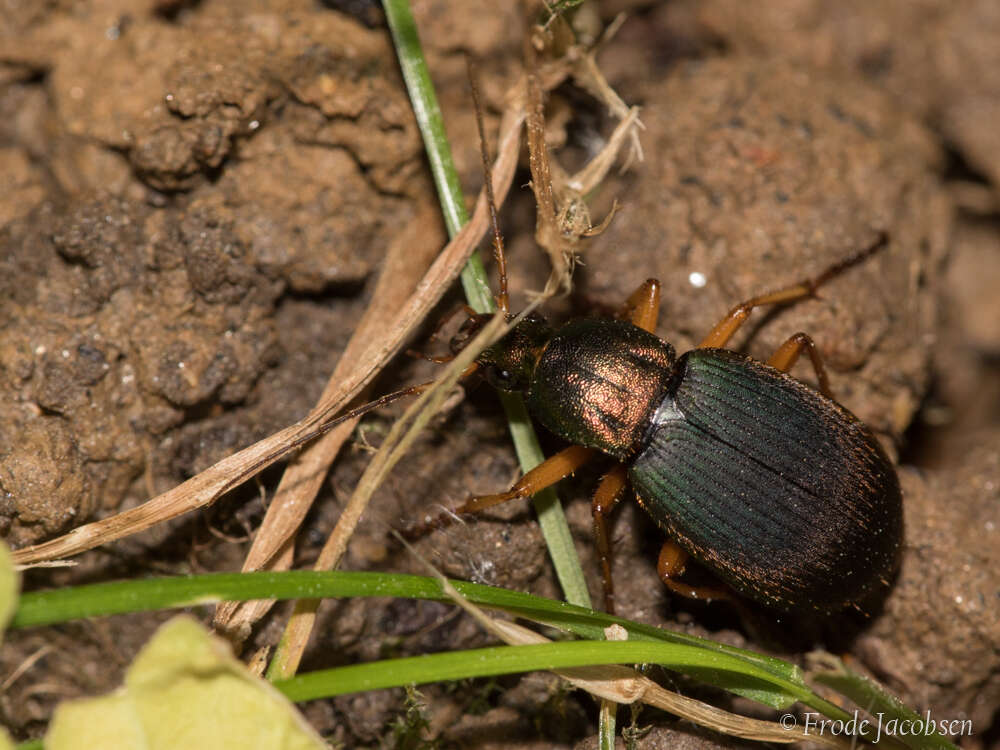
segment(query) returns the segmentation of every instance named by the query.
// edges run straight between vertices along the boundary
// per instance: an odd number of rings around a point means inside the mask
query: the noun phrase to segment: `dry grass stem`
[[[324,421],[341,409],[373,379],[388,360],[398,352],[404,342],[457,277],[466,260],[489,226],[485,197],[480,193],[472,219],[444,249],[395,318],[395,322],[366,352],[346,379],[302,420],[224,459],[183,483],[137,507],[77,528],[55,539],[15,551],[12,556],[16,565],[26,565],[70,556],[144,530],[164,521],[212,504],[221,496],[312,438]],[[515,109],[508,109],[502,121],[498,157],[494,166],[494,190],[500,201],[506,196],[515,170],[523,115]]]
[[[554,44],[554,35],[541,28],[537,28],[524,45],[527,69],[524,94],[526,101],[529,164],[537,206],[536,241],[549,256],[553,271],[545,287],[547,293],[569,292],[574,263],[582,240],[599,232],[607,225],[614,210],[595,230],[585,198],[603,180],[626,143],[631,146],[625,166],[642,157],[637,131],[642,127],[638,117],[638,108],[628,108],[599,71],[595,58],[596,50],[572,46],[556,62],[540,65],[538,50]],[[544,112],[544,93],[552,88],[550,80],[555,74],[572,75],[573,79],[608,107],[612,114],[620,120],[612,136],[597,155],[579,172],[571,176],[549,157],[546,139]]]
[[[391,325],[396,311],[403,305],[445,239],[437,207],[428,205],[414,216],[390,247],[370,303],[354,332],[324,390],[320,402],[334,397],[340,383],[348,376],[370,341]],[[308,446],[288,464],[242,567],[243,571],[290,569],[293,557],[295,535],[319,492],[328,470],[343,444],[350,436],[359,419],[350,419]],[[242,642],[249,633],[250,627],[271,608],[274,600],[256,600],[248,602],[224,602],[217,607],[214,623],[215,628],[226,633],[231,641]]]
[[[420,396],[393,425],[387,437],[361,477],[334,530],[324,546],[314,566],[314,570],[332,570],[337,566],[356,527],[374,492],[405,452],[420,431],[437,411],[464,372],[483,348],[503,334],[507,327],[502,315],[495,315],[477,336],[447,367],[433,385]],[[319,600],[299,600],[296,606],[274,659],[273,676],[285,678],[293,676],[301,659],[314,623]]]

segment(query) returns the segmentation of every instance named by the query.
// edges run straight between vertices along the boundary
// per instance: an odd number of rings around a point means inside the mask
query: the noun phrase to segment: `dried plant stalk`
[[[477,336],[453,361],[430,389],[424,392],[395,424],[359,481],[333,532],[322,549],[314,566],[314,570],[331,570],[337,567],[346,549],[348,541],[353,533],[372,495],[388,473],[403,455],[418,433],[438,409],[459,378],[482,349],[501,335],[507,324],[502,315],[495,315]],[[269,676],[273,678],[288,678],[295,674],[311,633],[320,599],[298,601],[273,661]]]
[[[436,205],[426,205],[408,222],[391,245],[369,305],[352,335],[328,381],[320,401],[331,399],[342,381],[348,376],[370,341],[391,325],[396,311],[403,305],[445,239]],[[288,464],[242,566],[243,573],[258,570],[287,570],[291,567],[295,535],[317,496],[330,466],[358,422],[359,418],[343,423],[307,447]],[[273,600],[255,600],[247,602],[224,602],[218,606],[213,625],[234,641],[243,641],[251,626],[271,608]]]
[[[304,419],[224,459],[183,483],[137,507],[102,520],[81,526],[58,538],[13,552],[14,563],[22,566],[67,557],[147,529],[159,523],[211,504],[224,494],[316,436],[318,428],[360,392],[398,350],[459,274],[468,256],[485,233],[489,224],[485,196],[480,194],[472,219],[446,247],[429,270],[385,334],[370,346],[351,373],[328,398],[324,398]],[[523,115],[514,107],[506,112],[501,125],[501,137],[498,157],[494,165],[494,189],[499,201],[507,194],[515,170]]]

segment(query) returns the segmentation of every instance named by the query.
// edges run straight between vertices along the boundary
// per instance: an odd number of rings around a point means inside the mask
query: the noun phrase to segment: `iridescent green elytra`
[[[897,562],[902,532],[901,496],[896,473],[871,431],[842,406],[788,375],[756,360],[724,349],[700,348],[675,359],[673,346],[628,322],[610,319],[580,319],[553,331],[535,316],[529,333],[517,333],[518,347],[501,340],[479,358],[489,381],[499,388],[524,391],[530,411],[546,428],[573,443],[601,450],[624,462],[641,505],[674,540],[741,594],[775,608],[833,611],[858,603],[873,589],[887,584]]]

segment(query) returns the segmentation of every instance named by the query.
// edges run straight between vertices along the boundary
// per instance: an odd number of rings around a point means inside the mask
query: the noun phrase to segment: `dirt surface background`
[[[901,463],[907,543],[899,579],[870,619],[848,615],[819,623],[761,612],[743,621],[728,607],[671,600],[655,575],[658,533],[631,502],[614,525],[619,614],[798,659],[817,645],[850,656],[923,714],[972,720],[976,735],[959,740],[964,747],[1000,747],[1000,129],[1000,6],[991,0],[841,2],[704,0],[655,3],[620,1],[585,4],[576,17],[582,35],[626,12],[624,25],[598,56],[608,80],[628,104],[642,105],[644,162],[607,180],[590,205],[595,218],[622,204],[608,231],[584,244],[573,295],[548,307],[554,319],[611,309],[650,275],[664,282],[659,333],[683,352],[741,298],[810,276],[886,231],[889,249],[825,286],[821,297],[754,320],[734,344],[763,359],[796,330],[810,331],[820,346],[838,399],[872,426]],[[375,3],[292,0],[8,2],[0,10],[0,438],[0,534],[15,548],[54,536],[82,522],[135,505],[307,413],[365,306],[388,244],[435,196],[381,11]],[[348,552],[345,568],[422,572],[416,562],[386,539],[385,526],[508,484],[518,472],[495,399],[486,387],[470,387],[466,399],[437,420],[377,495]],[[505,92],[521,71],[526,14],[514,3],[421,0],[414,9],[466,192],[478,190],[481,171],[464,56],[477,59],[489,127],[495,127]],[[0,720],[20,739],[39,736],[57,700],[108,691],[164,615],[113,618],[11,634],[0,654],[0,682],[42,647],[45,653],[0,693]],[[592,747],[595,706],[546,675],[423,689],[431,732],[447,747]],[[29,571],[27,589],[146,575],[238,569],[278,474],[270,471],[210,509],[81,557],[78,569]],[[442,604],[356,600],[326,605],[303,669],[486,643],[480,628]],[[537,528],[522,505],[425,538],[417,547],[446,574],[555,597],[558,589]],[[403,691],[380,691],[309,704],[304,710],[321,733],[344,746],[394,746],[391,724],[405,712]],[[577,167],[599,150],[615,123],[587,93],[567,84],[548,98],[549,139],[563,165]],[[299,542],[297,564],[311,563],[393,413],[369,417],[337,464]],[[516,303],[545,282],[548,263],[533,245],[534,198],[518,190],[502,212]],[[564,482],[561,490],[596,601],[600,591],[590,538],[589,497],[602,465]],[[714,747],[720,742],[648,711],[637,722],[656,729],[637,745]],[[433,373],[428,364],[400,359],[379,380],[384,392]],[[681,681],[681,691],[766,718],[761,709]],[[281,609],[254,634],[253,646],[275,642],[285,613]]]

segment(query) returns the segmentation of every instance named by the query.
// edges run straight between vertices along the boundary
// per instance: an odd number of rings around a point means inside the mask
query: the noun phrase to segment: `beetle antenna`
[[[491,161],[488,150],[483,119],[483,109],[476,77],[474,63],[468,54],[466,58],[468,75],[473,101],[480,144],[481,155],[485,177],[485,188],[490,215],[494,241],[494,253],[498,269],[499,281],[499,292],[497,296],[497,304],[500,312],[506,317],[509,313],[509,299],[507,281],[506,264],[503,241],[499,226],[498,216],[493,188]]]
[[[282,448],[285,452],[314,439],[324,434],[343,422],[356,418],[389,404],[403,397],[418,394],[432,385],[434,381],[430,381],[415,385],[387,394],[329,420],[321,420],[317,427],[305,434],[298,437]]]
[[[813,296],[819,287],[848,268],[861,262],[887,246],[888,242],[888,235],[885,231],[881,231],[873,242],[867,246],[835,264],[824,271],[809,283]]]
[[[405,353],[412,358],[426,360],[438,364],[444,364],[449,363],[454,360],[455,356],[454,354],[442,355],[430,355],[414,349],[407,349]]]
[[[316,429],[297,438],[289,444],[288,448],[292,448],[309,441],[327,432],[336,426],[350,419],[356,418],[389,404],[403,397],[420,393],[433,385],[437,381],[430,381],[415,385],[387,394],[343,414],[329,421],[322,421]],[[477,363],[472,362],[459,377],[464,378],[474,373],[478,368]]]
[[[406,396],[419,394],[433,385],[436,381],[428,381],[387,394],[331,419],[321,416],[318,426],[311,430],[274,449],[266,455],[259,458],[250,466],[240,472],[240,476],[226,491],[241,483],[259,467],[266,466],[291,452],[295,449],[325,434],[337,426],[351,419],[362,416]],[[474,373],[479,367],[474,361],[459,377],[464,378]]]

